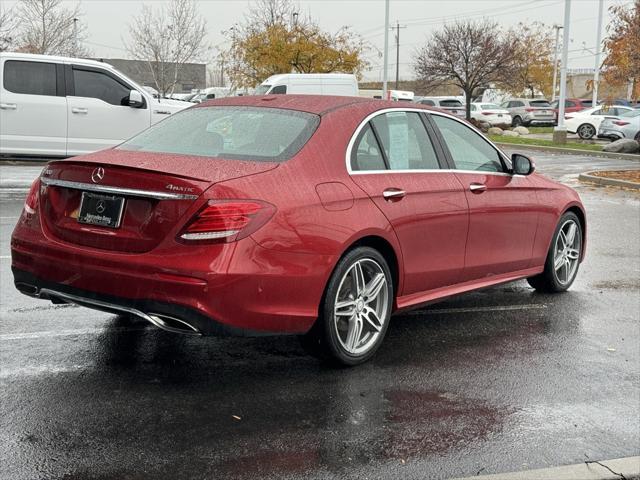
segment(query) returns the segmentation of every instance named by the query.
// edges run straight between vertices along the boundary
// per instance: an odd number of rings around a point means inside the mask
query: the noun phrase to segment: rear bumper
[[[203,246],[195,246],[175,244],[168,250],[133,255],[85,248],[48,239],[38,230],[19,224],[13,234],[11,245],[14,280],[21,292],[35,296],[43,289],[63,294],[58,296],[45,292],[40,298],[69,302],[63,295],[70,295],[75,303],[100,310],[122,312],[133,309],[146,314],[155,313],[185,321],[201,334],[229,335],[280,334],[298,334],[307,332],[315,321],[326,282],[337,259],[332,257],[278,252],[260,247],[250,237],[234,243]]]
[[[613,139],[615,140],[624,138],[624,134],[618,130],[614,130],[605,128],[600,128],[597,135],[597,138]]]

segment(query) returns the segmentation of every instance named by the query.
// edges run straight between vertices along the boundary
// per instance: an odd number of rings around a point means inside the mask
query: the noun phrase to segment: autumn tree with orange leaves
[[[334,33],[324,31],[309,17],[304,17],[296,12],[296,6],[289,0],[256,0],[245,18],[244,24],[237,25],[226,33],[232,45],[225,56],[228,76],[236,87],[254,87],[271,75],[285,73],[326,73],[339,72],[359,75],[368,64],[363,58],[365,46],[360,37],[345,26]]]
[[[603,63],[604,79],[609,83],[616,86],[626,85],[632,82],[632,98],[640,99],[640,0],[635,0],[633,5],[615,5],[610,8],[613,19],[608,28],[608,35],[605,41],[606,58]]]

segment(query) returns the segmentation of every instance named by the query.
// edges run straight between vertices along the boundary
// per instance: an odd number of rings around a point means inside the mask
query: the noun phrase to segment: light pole
[[[599,0],[598,20],[597,29],[596,52],[595,59],[595,63],[593,83],[593,89],[592,106],[594,107],[597,105],[598,97],[599,80],[600,66],[601,52],[602,30],[603,8],[604,0]]]
[[[553,137],[554,143],[566,144],[566,139],[567,133],[565,125],[565,110],[566,92],[567,72],[569,37],[570,39],[570,26],[571,0],[565,0],[563,36],[564,40],[563,42],[561,66],[559,103],[558,108],[558,125],[554,128]]]
[[[553,28],[556,30],[555,39],[554,63],[553,77],[552,98],[553,102],[556,98],[557,73],[558,67],[558,57],[559,35],[560,29],[564,28],[556,24]]]
[[[385,0],[385,24],[383,60],[383,92],[382,99],[388,99],[388,52],[389,44],[388,46],[389,36],[389,6],[390,0]]]

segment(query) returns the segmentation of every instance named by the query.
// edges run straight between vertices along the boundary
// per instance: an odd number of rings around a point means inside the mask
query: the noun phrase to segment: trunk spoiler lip
[[[196,200],[200,195],[185,194],[179,193],[127,188],[113,186],[92,184],[79,182],[56,179],[41,176],[40,180],[44,185],[51,186],[55,186],[72,189],[86,191],[115,194],[138,197],[151,198],[159,200]]]

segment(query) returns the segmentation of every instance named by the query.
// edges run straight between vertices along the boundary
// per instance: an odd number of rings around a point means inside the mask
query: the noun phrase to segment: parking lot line
[[[547,304],[522,304],[520,305],[492,306],[480,307],[454,308],[419,310],[406,312],[404,315],[423,315],[446,314],[482,312],[505,311],[539,309],[543,309],[547,308]]]

